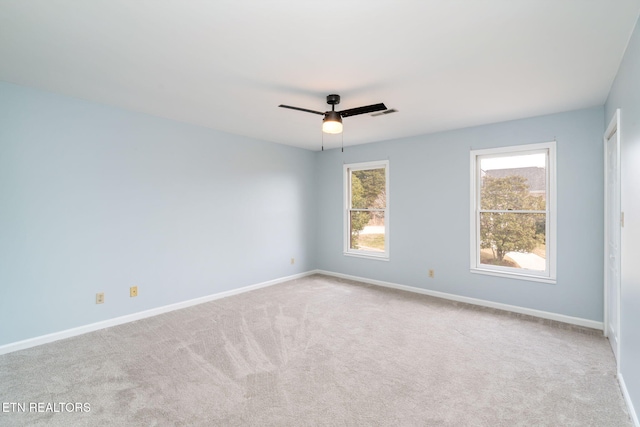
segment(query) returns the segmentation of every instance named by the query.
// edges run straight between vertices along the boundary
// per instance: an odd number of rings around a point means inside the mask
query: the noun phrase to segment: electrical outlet
[[[428,273],[430,278],[434,278],[434,271],[433,269],[429,269],[429,272]]]
[[[290,263],[290,264],[294,265],[292,264],[295,264],[295,258],[292,257]]]
[[[138,295],[138,290],[137,286],[133,286],[131,287],[130,288],[130,297],[137,297]]]
[[[105,299],[104,293],[97,293],[96,296],[96,304],[103,304],[104,302],[104,297]]]

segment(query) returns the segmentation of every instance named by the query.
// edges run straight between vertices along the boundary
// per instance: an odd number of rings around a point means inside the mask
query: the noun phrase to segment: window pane
[[[381,252],[385,252],[385,223],[384,212],[372,212],[352,211],[350,214],[350,228],[351,232],[350,239],[350,248],[368,251]]]
[[[382,209],[386,207],[386,194],[385,167],[375,169],[352,171],[351,176],[351,207],[355,209]]]
[[[480,264],[495,265],[529,270],[546,271],[546,241],[545,237],[546,221],[546,214],[510,213],[480,213]]]
[[[546,210],[546,153],[480,158],[481,181],[480,208],[486,210]]]

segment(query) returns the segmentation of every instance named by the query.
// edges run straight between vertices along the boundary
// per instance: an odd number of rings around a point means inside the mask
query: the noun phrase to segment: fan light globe
[[[322,130],[324,133],[335,134],[340,134],[343,130],[342,119],[338,113],[334,111],[326,113],[323,121]]]
[[[322,129],[324,133],[334,134],[338,134],[342,132],[343,131],[343,127],[342,123],[333,121],[325,121],[324,123],[323,121]]]

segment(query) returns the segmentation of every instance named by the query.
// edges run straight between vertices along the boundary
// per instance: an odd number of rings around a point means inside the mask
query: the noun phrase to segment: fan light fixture
[[[339,134],[343,132],[342,118],[386,110],[386,106],[382,103],[359,107],[349,109],[340,111],[335,111],[335,105],[340,104],[340,95],[336,94],[331,94],[327,96],[327,104],[331,105],[331,111],[322,112],[308,109],[281,104],[279,107],[301,111],[325,116],[323,119],[322,130],[324,133],[335,134]]]
[[[323,120],[322,129],[323,133],[335,134],[340,134],[343,130],[342,119],[339,113],[335,111],[326,112]]]

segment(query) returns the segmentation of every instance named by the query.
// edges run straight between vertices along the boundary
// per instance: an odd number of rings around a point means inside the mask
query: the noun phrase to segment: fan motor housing
[[[330,105],[336,105],[340,103],[340,95],[335,94],[331,94],[327,96],[327,103]]]

